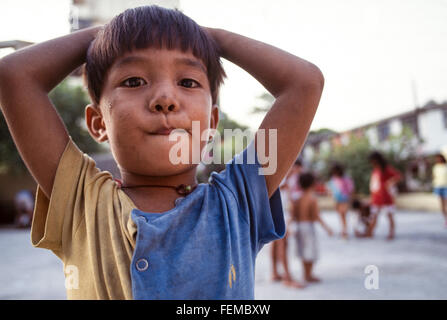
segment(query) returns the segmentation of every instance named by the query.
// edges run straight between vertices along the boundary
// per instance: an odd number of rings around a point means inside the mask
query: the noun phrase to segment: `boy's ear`
[[[95,104],[88,104],[85,109],[85,115],[86,123],[88,130],[90,134],[96,141],[100,143],[108,140],[104,119],[100,109]]]
[[[218,124],[219,120],[219,109],[217,105],[216,104],[212,106],[211,116],[210,127],[210,128],[215,129],[217,129]]]

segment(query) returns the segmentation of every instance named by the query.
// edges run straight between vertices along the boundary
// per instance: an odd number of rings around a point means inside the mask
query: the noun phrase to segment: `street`
[[[320,258],[315,267],[315,274],[323,280],[321,283],[313,284],[304,289],[294,289],[286,287],[280,283],[271,281],[270,245],[265,246],[258,255],[256,273],[255,299],[435,299],[447,299],[447,278],[445,274],[447,270],[447,230],[444,226],[441,214],[418,212],[405,212],[401,211],[396,214],[396,239],[390,242],[385,239],[387,232],[387,220],[385,216],[380,216],[375,239],[357,239],[351,236],[350,240],[343,240],[337,236],[331,237],[327,236],[322,228],[317,228],[319,238]],[[65,299],[64,277],[61,263],[57,257],[47,250],[33,248],[30,243],[29,230],[19,230],[2,226],[0,230],[0,299]],[[301,280],[301,264],[295,253],[296,249],[293,236],[289,237],[289,267],[295,279]],[[365,280],[370,274],[365,273],[365,268],[370,265],[377,267],[378,289],[366,289]],[[339,226],[338,216],[332,211],[322,212],[322,216],[336,232]],[[353,217],[349,221],[352,227]]]

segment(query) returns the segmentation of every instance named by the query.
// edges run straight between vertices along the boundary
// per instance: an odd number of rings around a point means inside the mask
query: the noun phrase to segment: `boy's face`
[[[172,50],[148,48],[132,51],[117,59],[109,70],[103,88],[99,108],[89,105],[86,109],[86,120],[91,134],[98,142],[109,141],[113,155],[119,166],[121,171],[131,172],[139,175],[164,176],[178,174],[197,165],[191,164],[192,122],[197,121],[200,125],[200,133],[209,128],[216,129],[218,120],[218,106],[213,106],[207,72],[204,64],[191,53],[184,53],[179,50]],[[185,129],[187,133],[184,140],[189,142],[189,164],[173,164],[169,158],[170,149],[179,142],[169,140],[169,132],[174,129]],[[200,141],[200,151],[205,145],[207,141]]]

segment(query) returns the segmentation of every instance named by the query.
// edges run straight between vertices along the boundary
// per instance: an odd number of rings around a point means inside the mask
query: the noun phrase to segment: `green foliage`
[[[369,176],[372,168],[368,161],[368,157],[371,151],[370,143],[366,137],[360,137],[352,136],[348,144],[336,146],[330,151],[325,154],[321,154],[314,159],[323,163],[322,170],[319,174],[327,180],[329,177],[331,168],[334,163],[340,163],[345,169],[345,173],[351,177],[355,185],[357,193],[367,194],[369,191]]]
[[[232,119],[225,113],[223,111],[219,110],[219,121],[217,131],[218,129],[219,134],[223,135],[224,131],[222,130],[227,129],[238,129],[244,130],[248,128],[248,127],[249,126],[243,125]]]
[[[89,103],[89,99],[84,89],[79,85],[70,84],[67,80],[65,80],[50,92],[49,96],[64,122],[72,138],[82,151],[88,153],[101,151],[100,145],[91,138],[84,125],[84,112],[85,106]],[[6,125],[3,115],[0,115],[0,171],[7,171],[13,173],[19,173],[24,172],[26,168],[19,154]]]
[[[239,129],[243,131],[247,130],[250,127],[243,125],[232,119],[225,113],[219,110],[219,123],[217,129],[220,135],[222,144],[215,150],[217,152],[213,156],[214,159],[219,159],[220,164],[218,163],[212,163],[205,166],[199,170],[197,174],[197,178],[199,182],[203,183],[207,182],[210,175],[213,171],[219,172],[225,168],[225,163],[233,157],[237,153],[243,150],[247,145],[248,141],[244,140],[241,146],[238,144],[235,137],[228,141],[224,141],[224,129],[230,129],[234,130]],[[231,149],[231,153],[227,150]]]
[[[54,89],[50,92],[49,96],[64,122],[67,129],[73,140],[82,151],[86,153],[93,153],[101,151],[101,145],[91,138],[85,126],[84,114],[86,105],[90,103],[90,101],[87,94],[81,85],[73,85],[64,80]]]
[[[263,114],[268,112],[272,106],[275,100],[275,99],[270,93],[266,92],[265,92],[257,97],[261,102],[259,106],[254,106],[251,111],[252,114]]]
[[[314,134],[317,135],[323,135],[336,134],[336,131],[326,128],[322,128],[315,131],[315,130],[310,131],[309,134],[310,135]]]
[[[411,128],[405,126],[400,134],[389,136],[386,147],[381,149],[390,165],[402,172],[406,171],[407,164],[409,159],[413,158],[416,153],[418,145],[423,141],[418,140]]]
[[[18,173],[23,172],[26,168],[18,152],[11,136],[5,120],[3,114],[4,113],[0,113],[0,173],[9,172],[14,173]]]
[[[241,142],[235,137],[228,141],[224,140],[224,130],[226,129],[237,130],[241,130],[241,134],[250,127],[243,125],[232,119],[225,113],[221,111],[218,129],[221,139],[221,144],[218,153],[220,155],[220,162],[225,163],[230,160],[235,155],[242,150],[247,147],[249,141],[244,139],[241,144],[237,142]],[[215,155],[215,158],[219,156],[219,155]],[[247,131],[251,134],[250,130]],[[231,152],[228,151],[231,150]]]

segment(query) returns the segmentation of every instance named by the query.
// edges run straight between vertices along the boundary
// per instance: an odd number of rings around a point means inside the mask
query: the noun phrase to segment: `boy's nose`
[[[179,109],[177,101],[175,99],[171,98],[164,94],[162,94],[152,101],[150,105],[150,111],[153,112],[162,112],[166,114],[166,113],[173,112],[177,111]]]

